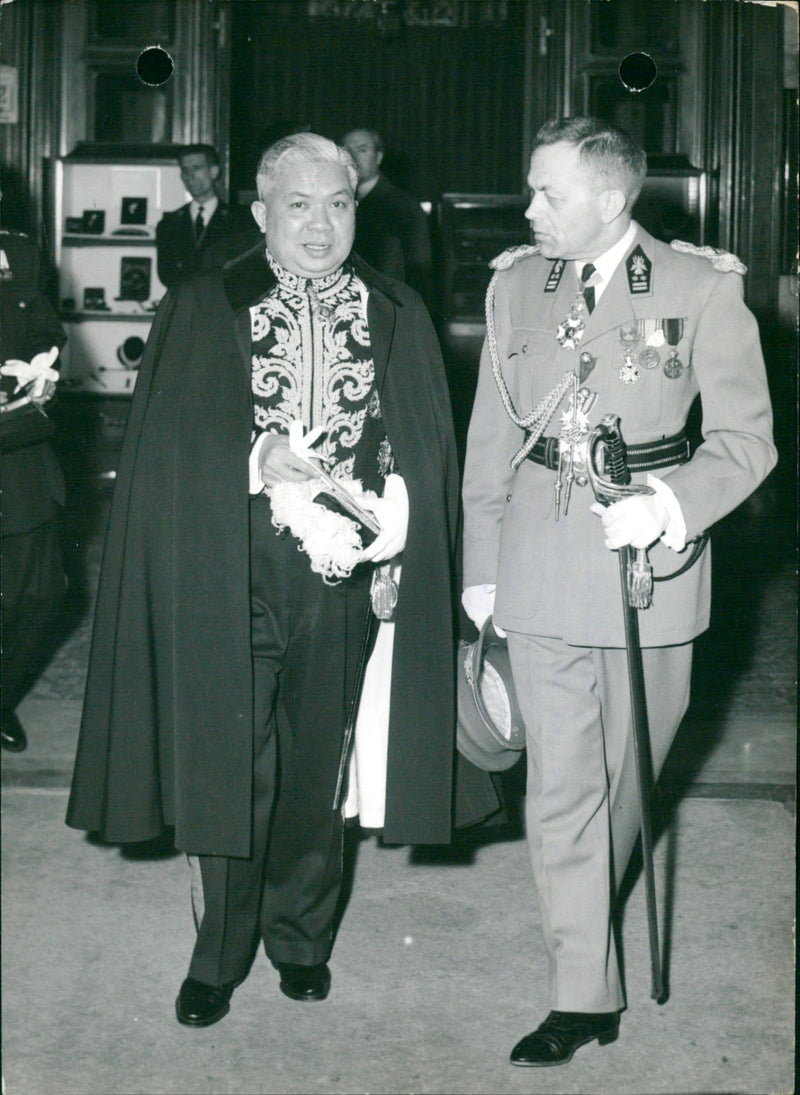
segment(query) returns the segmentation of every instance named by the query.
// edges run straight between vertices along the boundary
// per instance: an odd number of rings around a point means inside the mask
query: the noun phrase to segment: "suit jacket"
[[[203,265],[203,256],[206,249],[229,236],[245,231],[252,223],[251,218],[243,211],[219,202],[199,241],[196,240],[190,212],[190,203],[164,215],[156,228],[157,266],[159,279],[168,289],[180,280],[198,273]],[[230,256],[225,255],[223,262]]]
[[[373,266],[383,269],[387,262],[387,252],[396,246],[393,240],[387,243],[387,237],[392,236],[400,240],[405,280],[429,301],[431,286],[431,242],[425,214],[412,196],[381,175],[372,190],[358,202],[354,250]]]
[[[201,275],[169,292],[159,308],[140,367],[118,471],[99,588],[85,702],[67,821],[73,826],[99,832],[111,841],[138,841],[157,835],[165,825],[174,825],[176,845],[191,853],[247,856],[250,849],[252,762],[252,662],[250,640],[248,461],[252,423],[250,306],[263,298],[275,283],[261,244],[216,274]],[[352,266],[368,287],[368,323],[386,433],[410,496],[410,518],[396,622],[384,839],[398,844],[449,840],[455,716],[455,638],[451,570],[458,497],[458,470],[444,370],[433,327],[417,295],[401,283],[385,279],[353,256]]]
[[[38,248],[21,233],[1,231],[0,247],[7,260],[6,277],[0,281],[0,362],[15,359],[30,361],[37,353],[48,350],[54,345],[61,349],[66,341],[66,334],[41,287],[40,258]],[[49,442],[39,442],[0,456],[0,477],[2,481],[2,534],[9,535],[28,532],[52,519],[64,501],[64,481],[61,469]],[[16,382],[3,377],[3,386],[9,395]]]
[[[744,501],[777,461],[772,439],[772,414],[756,321],[744,303],[741,275],[717,271],[706,258],[678,252],[640,229],[591,315],[584,314],[586,328],[577,350],[561,347],[554,336],[579,287],[572,263],[567,263],[555,289],[554,263],[537,254],[519,260],[497,279],[494,311],[500,364],[518,414],[524,415],[552,390],[567,369],[577,368],[579,352],[587,351],[597,360],[584,385],[598,394],[589,420],[592,427],[607,413],[619,414],[625,443],[635,444],[670,436],[684,427],[692,402],[701,395],[703,440],[688,463],[655,472],[670,485],[680,505],[690,538],[697,536]],[[554,472],[526,460],[515,474],[509,464],[525,437],[503,408],[485,346],[468,438],[464,483],[464,585],[497,583],[495,618],[501,627],[589,646],[624,646],[618,559],[603,543],[601,522],[588,508],[594,500],[590,487],[574,487],[568,515],[554,520]],[[708,626],[710,603],[710,550],[681,577],[655,585],[654,605],[638,615],[643,646],[688,642]],[[620,329],[640,320],[682,319],[676,350],[686,369],[674,380],[664,374],[669,345],[659,347],[660,365],[651,369],[640,367],[636,383],[624,383],[618,374],[624,360]],[[649,552],[657,576],[680,568],[686,558],[660,543]],[[558,436],[566,398],[544,432]],[[638,280],[635,273],[651,264],[648,278]],[[642,340],[634,348],[637,357],[645,345]]]

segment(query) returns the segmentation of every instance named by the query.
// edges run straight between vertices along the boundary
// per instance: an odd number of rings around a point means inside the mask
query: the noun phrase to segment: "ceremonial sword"
[[[653,770],[642,656],[637,611],[649,605],[652,586],[652,575],[643,550],[634,552],[628,545],[618,551],[621,583],[636,770],[641,820],[641,831],[651,968],[651,998],[663,1002],[664,993],[659,942],[651,822],[651,793]],[[586,472],[597,500],[606,506],[637,494],[654,494],[653,489],[643,484],[632,484],[630,472],[626,465],[619,417],[609,413],[587,437]]]

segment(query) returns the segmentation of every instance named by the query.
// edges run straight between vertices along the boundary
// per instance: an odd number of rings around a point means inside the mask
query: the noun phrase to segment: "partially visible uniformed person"
[[[634,760],[618,548],[646,548],[656,576],[665,576],[687,564],[703,533],[742,502],[775,466],[771,409],[756,320],[743,302],[743,265],[732,255],[683,243],[656,241],[631,218],[646,172],[646,155],[628,135],[598,120],[576,117],[550,121],[537,134],[528,178],[531,200],[527,213],[537,244],[500,255],[487,302],[487,332],[468,440],[464,481],[464,607],[478,627],[489,616],[507,634],[514,682],[527,732],[528,770],[526,817],[530,856],[539,896],[550,977],[550,1012],[540,1027],[513,1047],[512,1064],[538,1066],[564,1063],[584,1043],[616,1039],[624,998],[612,928],[613,903],[640,827]],[[708,548],[681,574],[656,586],[652,606],[638,612],[654,767],[657,775],[688,705],[693,641],[709,624],[711,559]],[[609,414],[618,416],[634,482],[650,485],[652,492],[601,505],[586,482],[586,437]],[[684,428],[697,393],[702,397],[702,442],[691,455]]]
[[[64,594],[65,584],[57,521],[59,510],[64,504],[64,481],[62,471],[47,439],[6,450],[0,458],[0,480],[2,487],[2,648],[0,688],[3,748],[17,753],[25,749],[28,741],[15,709],[40,672],[48,637]],[[2,368],[2,402],[7,405],[30,389],[38,402],[44,403],[54,394],[56,374],[52,369],[53,349],[62,349],[67,336],[41,286],[39,250],[24,233],[2,230],[0,234],[0,364]]]

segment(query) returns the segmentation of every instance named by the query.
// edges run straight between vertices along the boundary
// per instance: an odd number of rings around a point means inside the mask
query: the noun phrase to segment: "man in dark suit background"
[[[403,280],[418,291],[430,308],[432,303],[431,241],[425,214],[413,196],[391,182],[379,169],[383,160],[383,142],[377,131],[367,128],[357,128],[346,133],[341,142],[354,158],[358,172],[356,235],[353,250],[377,269],[386,269],[387,236],[395,236],[401,241],[404,270]]]
[[[0,704],[2,748],[19,753],[27,746],[26,734],[14,710],[39,673],[66,586],[56,517],[65,500],[63,474],[48,440],[40,440],[5,451],[0,459],[0,482],[2,486],[2,643]],[[45,403],[55,391],[54,373],[50,368],[53,348],[60,350],[66,342],[65,333],[41,287],[39,250],[24,233],[0,230],[0,360],[3,364],[2,403],[7,403],[29,391],[36,402]]]
[[[158,277],[168,289],[181,280],[198,272],[203,264],[204,253],[212,244],[246,229],[250,223],[249,215],[232,208],[219,199],[216,188],[220,172],[218,156],[214,148],[206,144],[194,144],[183,147],[178,155],[182,180],[192,200],[178,209],[165,214],[156,229],[157,258]]]

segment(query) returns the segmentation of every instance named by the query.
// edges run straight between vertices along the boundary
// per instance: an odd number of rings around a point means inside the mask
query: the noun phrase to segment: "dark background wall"
[[[441,192],[522,193],[526,160],[535,131],[544,119],[557,113],[596,112],[630,128],[652,155],[676,155],[708,176],[707,242],[737,252],[748,266],[747,299],[763,318],[793,307],[785,279],[797,273],[797,8],[792,5],[768,5],[743,0],[15,0],[0,5],[0,60],[17,73],[19,94],[15,120],[0,123],[0,159],[27,184],[38,217],[40,242],[49,251],[47,162],[71,152],[80,141],[115,140],[172,144],[200,140],[217,144],[232,197],[252,188],[253,168],[266,129],[283,120],[338,136],[346,127],[365,122],[382,130],[387,144],[386,171],[425,200]],[[134,77],[137,56],[145,45],[163,47],[174,60],[174,73],[168,85],[150,89]],[[635,50],[650,54],[659,73],[653,85],[637,93],[625,89],[619,79],[620,60]]]
[[[250,189],[266,128],[280,121],[292,121],[337,140],[350,128],[368,126],[382,132],[387,148],[386,171],[425,200],[443,191],[518,192],[522,186],[524,35],[525,3],[508,4],[506,21],[455,26],[418,26],[393,21],[378,27],[374,21],[311,17],[308,4],[287,0],[237,0],[232,6],[231,126],[231,190]]]

